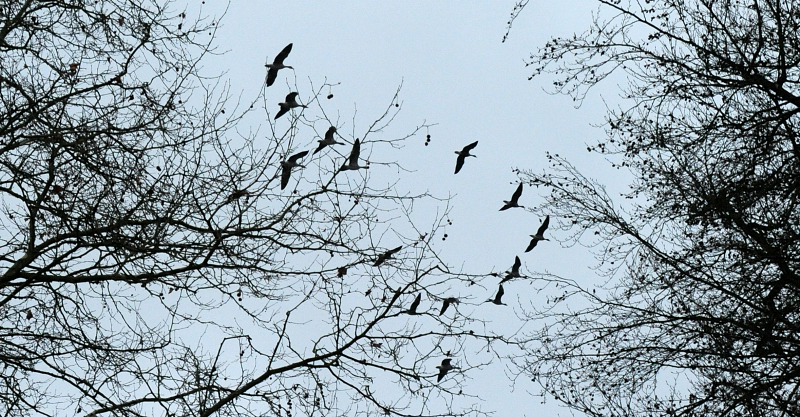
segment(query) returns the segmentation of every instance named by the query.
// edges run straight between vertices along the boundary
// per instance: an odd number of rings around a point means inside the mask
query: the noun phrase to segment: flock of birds
[[[290,43],[276,56],[271,64],[267,63],[268,72],[267,77],[267,87],[272,86],[277,79],[278,71],[282,69],[294,69],[284,63],[294,45]],[[306,150],[295,154],[281,162],[281,190],[285,189],[289,182],[293,168],[305,167],[299,162],[310,152]],[[517,255],[512,267],[500,281],[496,295],[486,301],[498,305],[507,305],[501,301],[505,293],[503,283],[524,276],[520,273],[521,261]],[[368,169],[370,165],[359,166],[360,142],[357,138],[353,144],[348,160],[342,165],[339,171]],[[307,108],[307,106],[297,102],[298,92],[290,92],[285,98],[284,102],[279,103],[279,111],[275,116],[275,120],[297,107]],[[455,174],[459,173],[463,167],[467,157],[477,157],[470,153],[478,144],[478,140],[465,146],[459,151],[454,151],[457,155],[455,170]],[[312,154],[316,154],[328,146],[345,144],[335,140],[336,127],[331,126]],[[538,229],[535,235],[530,235],[531,240],[525,252],[530,252],[540,240],[550,240],[543,236],[549,225],[549,214]],[[524,208],[518,201],[522,194],[524,184],[520,183],[510,199],[506,201],[500,211],[512,208]],[[373,263],[373,267],[378,267],[388,260],[401,250],[403,246],[398,246],[379,255]],[[437,368],[439,370],[437,382],[442,380],[449,371],[456,369],[451,362],[453,358],[445,358]],[[417,311],[421,301],[421,292],[416,297],[409,307],[400,313],[412,315],[422,314]],[[439,312],[440,317],[446,312],[451,305],[460,303],[457,297],[449,297],[442,300],[442,306]],[[228,197],[229,201],[248,194],[246,190],[237,190]]]
[[[271,64],[267,62],[266,67],[268,68],[267,79],[267,87],[272,86],[276,80],[279,70],[284,69],[293,69],[293,67],[284,63],[292,49],[293,44],[290,43],[276,56]],[[281,163],[281,190],[285,189],[291,178],[291,173],[294,168],[303,168],[304,166],[300,162],[310,151],[303,151],[290,156]],[[369,169],[368,165],[359,165],[360,146],[360,142],[357,138],[352,147],[349,157],[339,170],[342,171],[364,169]],[[307,106],[297,102],[298,92],[290,92],[285,98],[284,102],[278,103],[279,110],[274,119],[278,119],[287,113],[292,109],[298,107],[307,108]],[[328,146],[337,145],[343,145],[343,142],[338,142],[335,138],[336,128],[332,125],[327,131],[323,139],[318,141],[320,145],[313,151],[312,155],[316,154]],[[243,191],[240,190],[229,196],[228,200],[231,201],[244,195],[235,195]]]

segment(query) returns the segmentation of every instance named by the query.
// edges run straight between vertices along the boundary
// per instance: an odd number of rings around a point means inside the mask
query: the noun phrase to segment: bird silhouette
[[[396,248],[388,250],[382,254],[380,254],[374,263],[373,266],[377,267],[378,266],[385,262],[386,260],[391,259],[394,254],[401,250],[402,246],[401,246],[396,247]]]
[[[421,301],[421,294],[418,294],[415,299],[412,303],[408,310],[405,310],[402,312],[411,315],[415,315],[419,314],[416,310],[418,307]]]
[[[317,148],[313,153],[313,155],[317,153],[328,145],[342,144],[344,143],[339,142],[334,139],[334,133],[338,130],[332,125],[327,131],[323,140],[318,140],[319,144]]]
[[[490,299],[486,301],[498,305],[507,305],[504,303],[502,303],[502,297],[504,294],[504,290],[502,284],[500,284],[499,287],[498,291],[494,299]]]
[[[456,174],[460,171],[464,164],[465,158],[469,156],[476,157],[476,156],[468,153],[478,145],[478,141],[476,141],[466,146],[460,151],[454,151],[458,155],[456,163],[455,174]]]
[[[265,66],[269,68],[267,78],[267,87],[273,85],[276,79],[279,70],[285,68],[294,69],[290,66],[284,65],[284,61],[287,57],[291,51],[293,45],[294,44],[290,43],[275,57],[272,64],[266,64]]]
[[[523,188],[523,184],[521,182],[515,191],[512,196],[511,200],[509,201],[504,200],[505,205],[498,211],[503,211],[509,209],[509,208],[520,207],[524,208],[525,207],[518,204],[518,200],[522,193]]]
[[[285,161],[281,161],[282,170],[281,179],[281,189],[283,190],[287,185],[289,181],[291,173],[292,168],[297,167],[305,167],[297,162],[302,158],[309,153],[306,151],[302,151],[293,155]]]
[[[352,170],[363,169],[369,169],[369,166],[359,166],[358,161],[360,153],[360,142],[357,138],[353,145],[348,161],[341,167],[340,171]]]
[[[524,252],[529,252],[537,245],[538,241],[544,240],[548,240],[550,239],[544,238],[543,234],[549,226],[549,215],[547,215],[541,226],[540,226],[535,235],[530,235],[532,239],[527,248]]]
[[[276,120],[293,108],[300,107],[306,108],[308,106],[297,103],[296,98],[299,94],[296,92],[290,92],[286,97],[284,102],[279,103],[280,111],[275,115],[275,120]]]
[[[439,371],[437,382],[440,382],[448,372],[454,368],[451,364],[452,359],[451,358],[447,358],[442,360],[441,365],[435,367],[440,370]]]
[[[242,197],[247,196],[249,195],[249,191],[245,189],[240,189],[242,190],[236,190],[227,197],[226,202],[227,203],[231,202]]]
[[[460,302],[461,301],[457,298],[453,297],[448,297],[443,300],[443,304],[439,314],[439,316],[443,315],[448,308],[451,304],[459,304]]]
[[[501,284],[514,278],[519,278],[522,276],[519,271],[521,264],[521,260],[517,255],[515,258],[515,262],[512,267],[510,271],[508,271],[505,277],[501,280],[500,284]]]

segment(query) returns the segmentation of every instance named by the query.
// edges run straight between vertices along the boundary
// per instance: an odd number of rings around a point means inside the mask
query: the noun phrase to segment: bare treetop
[[[550,213],[574,233],[571,241],[595,248],[602,280],[599,284],[545,274],[536,285],[549,296],[547,305],[529,305],[527,315],[545,328],[528,339],[538,354],[519,357],[520,372],[542,384],[542,393],[590,415],[646,415],[692,416],[707,415],[767,416],[798,415],[800,372],[796,355],[800,350],[800,278],[798,274],[800,263],[800,146],[797,110],[800,105],[800,30],[800,3],[793,1],[655,1],[600,1],[600,10],[587,32],[571,37],[552,39],[531,56],[534,77],[552,76],[554,89],[582,100],[588,90],[612,76],[624,77],[618,102],[612,105],[606,123],[607,137],[588,149],[606,155],[615,167],[629,170],[636,179],[619,199],[564,158],[550,154],[551,168],[546,172],[521,171],[522,180],[548,188],[547,201],[533,209],[538,213]]]
[[[241,106],[216,78],[198,72],[218,22],[176,11],[181,9],[158,1],[8,2],[0,5],[0,337],[0,402],[6,415],[230,416],[274,414],[351,415],[354,404],[371,415],[480,415],[482,411],[454,400],[463,373],[456,373],[440,386],[430,375],[442,354],[462,355],[466,340],[506,343],[505,337],[466,328],[483,322],[481,317],[455,319],[447,323],[418,311],[422,293],[439,300],[448,289],[465,287],[470,279],[450,271],[435,251],[446,211],[425,229],[411,221],[410,206],[431,196],[379,184],[367,174],[339,174],[339,170],[361,170],[360,153],[393,164],[393,149],[428,125],[412,126],[400,137],[385,137],[380,130],[396,117],[399,88],[372,124],[348,126],[344,141],[353,145],[344,167],[336,149],[310,154],[315,138],[326,132],[318,150],[335,143],[336,123],[325,115],[339,112],[317,99],[331,84],[294,86],[273,119],[275,108],[257,103],[278,102],[285,93],[271,88],[293,45],[286,46],[269,66],[262,89],[241,94],[250,101]],[[397,395],[374,389],[375,380],[396,387]],[[444,392],[450,396],[434,409],[428,401]],[[252,118],[269,125],[265,130],[244,125]],[[292,117],[274,120],[297,106],[305,109]],[[485,357],[464,366],[464,371],[487,364]],[[401,308],[416,293],[408,311]]]

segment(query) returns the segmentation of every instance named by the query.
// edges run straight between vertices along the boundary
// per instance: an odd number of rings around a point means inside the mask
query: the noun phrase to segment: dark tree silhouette
[[[595,248],[605,279],[593,282],[541,274],[539,284],[551,297],[546,305],[531,306],[526,314],[544,327],[530,338],[530,354],[517,358],[520,372],[539,381],[545,394],[591,416],[800,416],[800,140],[800,3],[793,1],[622,1],[603,1],[589,30],[573,37],[553,39],[530,57],[535,77],[552,74],[555,89],[582,101],[589,89],[611,76],[623,86],[619,109],[608,111],[607,138],[588,149],[606,155],[618,168],[629,171],[635,180],[621,202],[559,155],[549,155],[553,168],[543,174],[522,170],[520,177],[549,191],[536,213],[551,214],[565,244],[584,243]]]
[[[23,0],[0,3],[0,409],[5,416],[61,415],[120,416],[404,415],[480,415],[470,404],[455,404],[463,374],[488,360],[460,361],[465,340],[502,341],[502,337],[466,329],[479,320],[461,316],[439,318],[431,304],[452,288],[469,282],[446,269],[431,245],[447,220],[447,208],[422,231],[412,221],[411,206],[430,197],[376,184],[369,177],[392,162],[391,150],[426,126],[411,127],[409,135],[392,136],[385,130],[401,108],[397,93],[369,126],[346,126],[354,133],[337,138],[349,144],[361,139],[361,162],[370,161],[374,169],[338,172],[348,153],[335,146],[295,160],[284,191],[281,186],[282,161],[312,147],[332,126],[342,133],[344,124],[329,118],[331,102],[318,100],[323,88],[292,87],[307,108],[294,108],[276,123],[274,115],[285,92],[264,84],[249,106],[230,100],[221,80],[199,73],[199,61],[210,52],[216,21],[189,16],[171,3],[152,1]],[[436,365],[449,355],[458,368],[439,384]],[[401,313],[421,294],[422,303],[413,316]],[[400,244],[401,249],[376,267],[375,260]],[[256,118],[269,129],[243,125]]]

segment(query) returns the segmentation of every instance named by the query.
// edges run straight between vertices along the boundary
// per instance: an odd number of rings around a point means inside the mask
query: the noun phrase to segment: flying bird
[[[360,142],[357,138],[353,145],[348,161],[341,167],[340,171],[352,170],[365,169],[369,169],[369,166],[359,166],[358,162],[360,151]]]
[[[403,313],[409,314],[411,315],[415,315],[419,314],[416,310],[418,307],[421,301],[421,294],[418,294],[408,310],[404,310]]]
[[[498,291],[494,299],[490,299],[486,301],[488,302],[492,302],[493,304],[500,305],[507,305],[501,301],[502,297],[504,294],[504,290],[502,284],[500,284],[499,287]]]
[[[296,102],[296,98],[299,94],[296,92],[290,92],[286,97],[284,102],[279,103],[280,109],[278,113],[276,114],[275,119],[276,120],[293,108],[300,107],[307,108],[307,106],[300,104]]]
[[[550,240],[543,237],[543,233],[545,232],[549,225],[549,215],[547,215],[545,219],[535,235],[530,235],[532,239],[525,252],[529,252],[537,245],[538,241],[545,240]]]
[[[290,177],[292,168],[297,167],[304,167],[303,165],[299,164],[298,160],[302,158],[309,153],[307,151],[303,151],[289,157],[286,161],[281,161],[282,170],[281,179],[281,189],[283,190],[288,184]]]
[[[264,64],[269,69],[267,77],[267,87],[271,86],[275,81],[279,70],[285,68],[294,69],[290,66],[284,65],[283,61],[284,61],[291,51],[293,43],[290,43],[275,57],[272,64]]]
[[[238,199],[249,195],[249,191],[245,189],[240,189],[242,190],[236,190],[227,197],[226,202],[227,203],[231,202]]]
[[[523,184],[520,183],[515,191],[512,196],[511,200],[509,201],[504,200],[505,205],[498,211],[503,211],[511,208],[520,207],[524,208],[525,207],[518,204],[518,200],[522,193],[523,188]]]
[[[476,156],[468,153],[478,145],[478,141],[476,141],[466,146],[460,151],[455,151],[455,153],[459,155],[456,162],[455,175],[460,171],[464,164],[465,158],[469,156],[476,157]]]
[[[443,315],[448,308],[451,304],[457,304],[460,302],[458,298],[453,297],[449,297],[445,299],[444,298],[442,307],[440,311],[439,316]]]
[[[440,382],[447,373],[454,368],[451,364],[451,358],[445,358],[447,359],[443,359],[440,366],[436,366],[437,369],[439,369],[439,374],[436,382]]]
[[[334,139],[334,133],[338,130],[332,125],[327,131],[323,140],[318,140],[319,144],[318,148],[313,152],[313,155],[317,153],[328,145],[342,144],[344,143],[339,142]]]
[[[402,246],[401,246],[396,247],[396,248],[388,250],[384,253],[379,255],[375,262],[374,262],[373,266],[377,267],[378,266],[385,262],[386,260],[391,259],[394,254],[401,250]]]
[[[520,258],[517,255],[515,258],[515,262],[512,267],[510,271],[508,271],[505,277],[501,280],[500,284],[501,284],[514,278],[518,278],[522,277],[519,271],[521,264]]]

